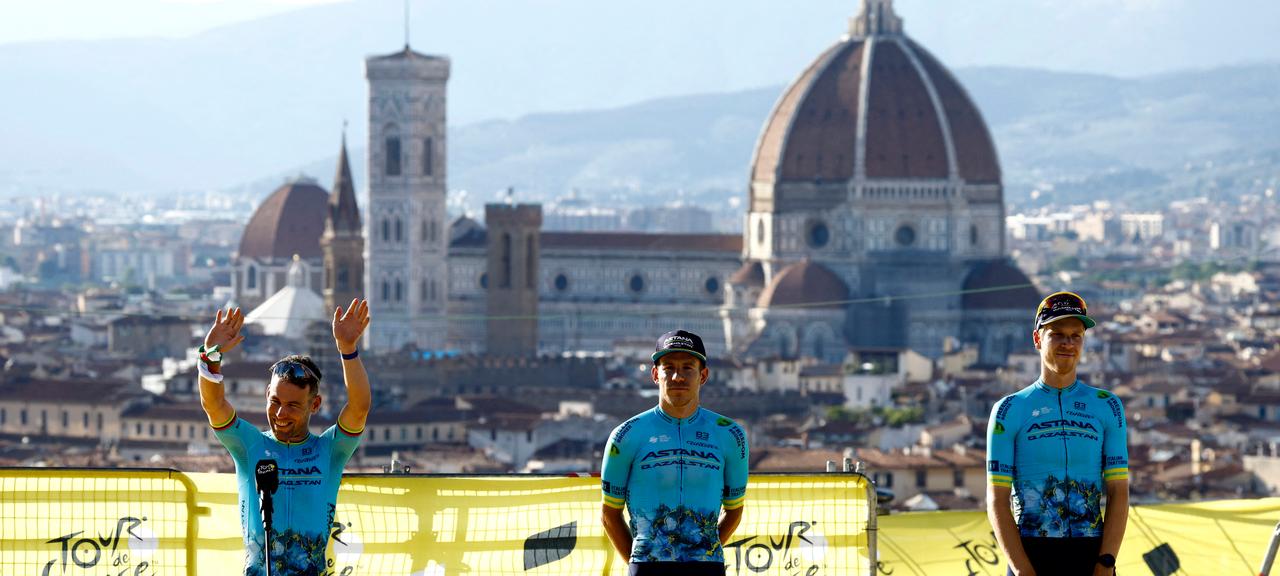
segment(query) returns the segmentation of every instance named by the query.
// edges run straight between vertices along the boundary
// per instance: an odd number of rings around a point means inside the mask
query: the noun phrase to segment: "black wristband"
[[[340,352],[343,360],[350,360],[354,359],[358,357],[359,353],[358,348],[354,350],[350,354],[342,353]]]

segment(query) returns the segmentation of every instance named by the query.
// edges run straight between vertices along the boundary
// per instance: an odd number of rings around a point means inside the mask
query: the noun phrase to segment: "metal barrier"
[[[194,556],[198,537],[197,517],[203,512],[196,502],[196,487],[187,476],[173,470],[145,469],[0,468],[0,575],[119,574],[196,574]]]

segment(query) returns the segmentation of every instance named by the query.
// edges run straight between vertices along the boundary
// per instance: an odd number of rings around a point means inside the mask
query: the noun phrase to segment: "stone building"
[[[255,211],[245,228],[236,254],[233,260],[232,285],[234,302],[245,310],[252,310],[288,284],[288,273],[297,255],[304,274],[305,286],[314,290],[322,287],[323,271],[323,259],[319,240],[324,230],[329,194],[312,179],[300,177],[283,185],[271,194]]]
[[[907,36],[890,0],[864,0],[861,13],[851,20],[848,34],[824,52],[786,89],[766,121],[752,163],[742,269],[731,283],[723,314],[733,353],[828,356],[843,345],[905,347],[939,357],[945,338],[981,339],[983,360],[998,361],[1007,353],[1004,335],[1026,336],[1029,311],[1038,303],[1038,293],[1007,259],[1004,243],[1004,209],[1000,168],[993,143],[980,113],[962,87],[938,60]],[[970,308],[964,289],[998,291],[997,301]]]
[[[368,199],[364,256],[366,285],[372,314],[379,320],[371,325],[365,344],[371,349],[388,352],[410,344],[422,349],[437,349],[445,344],[444,314],[448,300],[446,181],[446,88],[451,64],[447,58],[416,53],[406,45],[404,51],[366,59],[366,72],[369,88]]]

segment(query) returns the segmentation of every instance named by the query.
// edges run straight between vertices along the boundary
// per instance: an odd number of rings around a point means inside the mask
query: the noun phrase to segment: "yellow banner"
[[[450,576],[455,574],[502,575],[624,575],[627,567],[609,544],[600,523],[601,498],[598,478],[508,476],[456,477],[378,475],[344,477],[331,535],[328,575]],[[149,472],[146,487],[129,472],[67,471],[82,478],[50,486],[49,470],[0,470],[0,502],[0,575],[240,574],[244,556],[234,475]],[[867,479],[851,474],[806,476],[752,476],[743,521],[724,551],[729,575],[808,576],[871,573]]]
[[[1124,542],[1118,558],[1117,573],[1127,575],[1185,575],[1256,574],[1275,526],[1280,517],[1280,498],[1256,499],[1131,507]],[[921,512],[880,517],[877,544],[879,555],[878,574],[897,576],[941,575],[1004,576],[1007,570],[984,512]]]

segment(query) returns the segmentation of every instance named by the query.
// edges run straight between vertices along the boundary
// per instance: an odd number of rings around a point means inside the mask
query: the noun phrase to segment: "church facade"
[[[977,345],[983,363],[1001,364],[1009,352],[1025,345],[1038,292],[1005,254],[1003,185],[994,143],[979,110],[947,68],[906,34],[890,0],[865,0],[844,36],[815,59],[782,94],[762,128],[749,172],[747,210],[742,235],[542,232],[538,205],[490,205],[483,224],[467,217],[446,221],[446,93],[449,59],[405,51],[366,60],[369,89],[368,193],[364,223],[363,283],[377,321],[365,345],[376,351],[449,350],[512,356],[609,351],[628,346],[650,346],[655,336],[678,326],[702,334],[712,355],[738,357],[814,357],[838,363],[851,348],[908,348],[936,358],[949,343]]]

